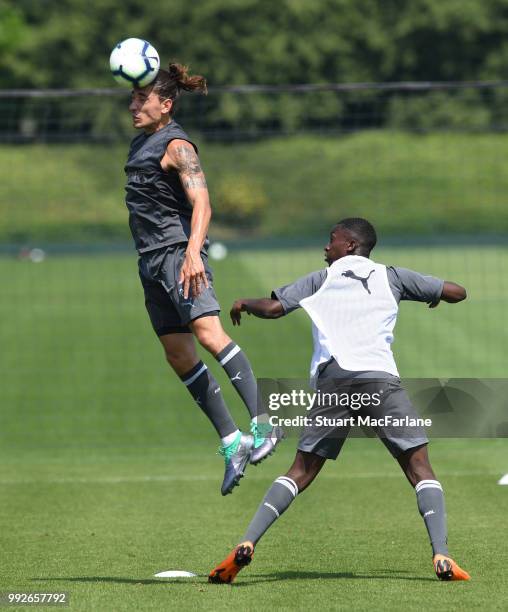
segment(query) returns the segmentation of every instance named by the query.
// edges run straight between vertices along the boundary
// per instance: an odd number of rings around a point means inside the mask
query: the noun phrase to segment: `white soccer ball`
[[[113,77],[119,83],[128,87],[144,87],[150,84],[156,77],[160,67],[160,62],[157,50],[148,42],[142,39],[134,38],[129,38],[117,44],[112,51],[110,58],[110,66]]]

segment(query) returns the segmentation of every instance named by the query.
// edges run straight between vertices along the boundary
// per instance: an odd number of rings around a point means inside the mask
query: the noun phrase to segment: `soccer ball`
[[[148,42],[144,40],[136,38],[129,38],[117,44],[114,48],[110,56],[110,66],[113,77],[119,83],[125,86],[132,87],[144,87],[151,83],[156,77],[160,66],[160,62],[158,53],[154,47]]]

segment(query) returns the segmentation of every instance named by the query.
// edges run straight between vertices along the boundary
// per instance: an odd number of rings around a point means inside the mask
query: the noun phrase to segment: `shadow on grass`
[[[97,576],[84,576],[82,577],[57,577],[31,578],[30,580],[34,582],[43,581],[75,582],[96,583],[113,583],[139,585],[167,585],[168,583],[175,584],[195,584],[202,583],[203,576],[193,580],[189,580],[188,578],[175,578],[170,580],[166,579],[141,579],[121,577]]]
[[[434,578],[411,575],[404,575],[412,573],[405,570],[391,570],[384,569],[380,570],[374,570],[365,574],[350,572],[330,572],[308,571],[290,571],[274,572],[270,574],[256,574],[244,577],[252,579],[247,582],[242,581],[234,586],[247,586],[267,582],[271,582],[295,580],[386,580],[425,581],[430,581],[435,582]]]
[[[396,570],[383,569],[379,570],[373,570],[369,573],[339,572],[299,571],[285,571],[266,574],[246,574],[240,582],[235,582],[234,587],[246,587],[264,583],[297,580],[387,580],[422,581],[428,581],[435,582],[435,578],[410,575],[408,570]],[[187,578],[177,578],[169,580],[159,579],[140,579],[121,577],[95,576],[71,577],[58,577],[32,578],[31,581],[91,582],[104,583],[104,582],[135,585],[202,584],[208,576],[202,575],[191,580]]]

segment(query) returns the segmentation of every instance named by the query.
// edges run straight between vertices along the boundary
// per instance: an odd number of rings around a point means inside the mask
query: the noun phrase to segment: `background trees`
[[[111,46],[123,37],[136,36],[151,39],[164,60],[175,58],[190,63],[194,69],[207,75],[212,85],[255,83],[269,84],[368,81],[504,79],[508,71],[508,0],[331,0],[200,0],[196,2],[141,3],[137,0],[16,0],[3,0],[0,4],[1,87],[82,87],[112,85],[107,69],[107,59]]]

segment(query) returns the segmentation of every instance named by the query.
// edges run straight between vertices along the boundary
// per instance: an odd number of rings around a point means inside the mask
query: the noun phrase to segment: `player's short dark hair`
[[[371,223],[365,219],[361,218],[347,218],[338,222],[336,225],[348,230],[359,242],[361,247],[370,253],[377,243],[377,235],[375,229]]]

